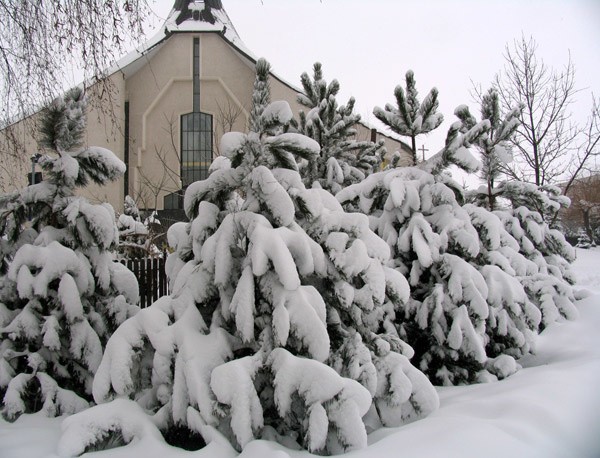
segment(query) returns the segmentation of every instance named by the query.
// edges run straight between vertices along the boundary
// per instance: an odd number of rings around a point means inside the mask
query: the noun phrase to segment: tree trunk
[[[583,222],[585,231],[589,238],[592,243],[594,241],[593,234],[591,227],[590,218],[590,210],[592,209],[587,208],[586,209],[582,209]]]

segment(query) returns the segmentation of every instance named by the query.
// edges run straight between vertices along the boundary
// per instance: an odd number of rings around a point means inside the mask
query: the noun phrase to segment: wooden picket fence
[[[150,305],[160,297],[169,294],[168,282],[165,270],[165,257],[160,258],[154,257],[131,259],[123,259],[119,261],[133,272],[138,281],[140,297],[138,305],[142,308],[148,307]]]

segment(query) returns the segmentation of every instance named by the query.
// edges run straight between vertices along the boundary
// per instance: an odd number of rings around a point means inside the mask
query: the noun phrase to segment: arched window
[[[213,159],[212,144],[213,144],[212,131],[212,115],[200,112],[193,112],[181,116],[181,176],[183,187],[185,188],[195,181],[206,179],[208,176],[208,171]]]

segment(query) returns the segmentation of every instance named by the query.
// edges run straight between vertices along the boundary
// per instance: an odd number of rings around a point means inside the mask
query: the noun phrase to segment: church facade
[[[92,85],[88,96],[101,98],[100,106],[109,105],[109,110],[89,109],[87,144],[110,148],[127,166],[127,173],[116,185],[100,188],[91,186],[84,191],[89,199],[108,202],[121,211],[125,195],[132,195],[141,209],[174,210],[181,208],[183,190],[192,182],[206,178],[212,160],[219,155],[219,138],[227,131],[246,131],[249,118],[256,59],[243,43],[220,2],[177,0],[162,29],[141,48],[122,59],[110,72],[111,94],[96,94]],[[5,142],[8,134],[20,139],[22,147],[6,159],[12,164],[2,167],[2,191],[7,192],[9,186],[24,186],[32,165],[29,158],[37,149],[35,138],[22,120],[4,131],[0,140]],[[398,151],[406,154],[411,150],[405,143],[358,123],[356,127],[358,140],[384,140],[388,155]],[[270,80],[272,100],[287,100],[295,114],[301,109],[295,98],[302,91],[273,74]],[[109,120],[105,113],[112,113]]]

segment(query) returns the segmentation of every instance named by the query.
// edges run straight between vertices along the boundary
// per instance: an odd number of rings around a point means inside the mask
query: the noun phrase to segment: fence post
[[[161,296],[166,295],[166,277],[165,262],[165,258],[163,257],[158,259],[159,266],[158,271],[159,269],[159,295]]]
[[[127,267],[134,275],[138,281],[139,289],[139,306],[143,308],[147,307],[162,296],[169,294],[168,281],[167,281],[165,268],[166,264],[164,258],[134,258],[132,259],[122,259],[118,261]]]

